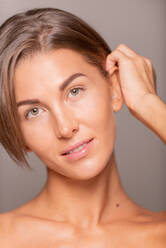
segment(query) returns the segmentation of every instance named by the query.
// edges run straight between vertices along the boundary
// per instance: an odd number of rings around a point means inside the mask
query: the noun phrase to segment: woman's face
[[[114,107],[112,99],[112,95],[113,89],[111,85],[111,80],[105,79],[101,74],[97,68],[87,63],[83,57],[78,53],[68,49],[61,49],[48,53],[39,53],[32,56],[21,61],[18,65],[15,72],[15,92],[21,128],[28,151],[33,151],[43,162],[47,167],[55,172],[70,178],[81,179],[87,179],[96,176],[107,164],[113,151],[115,139],[115,131]],[[79,152],[74,152],[70,155],[61,155],[64,151],[79,142],[88,141],[94,139]],[[65,81],[66,86],[62,85]]]

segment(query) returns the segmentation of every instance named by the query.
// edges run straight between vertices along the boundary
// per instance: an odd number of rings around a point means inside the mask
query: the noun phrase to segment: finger
[[[145,60],[149,67],[152,67],[152,63],[151,60],[145,57],[142,58]]]
[[[152,67],[152,71],[154,80],[154,84],[156,93],[157,93],[157,77],[156,72],[153,66]]]
[[[116,48],[125,54],[125,55],[129,57],[133,57],[140,56],[138,54],[126,45],[125,44],[121,44]]]
[[[129,57],[127,56],[121,51],[117,49],[115,50],[110,54],[107,56],[106,63],[106,70],[108,70],[108,71],[112,69],[115,66],[120,66],[120,64],[124,61],[130,60],[129,59]]]
[[[149,59],[145,57],[143,57],[146,63],[151,74],[151,79],[154,83],[155,90],[157,93],[157,83],[156,85],[157,77],[156,72],[150,59]]]

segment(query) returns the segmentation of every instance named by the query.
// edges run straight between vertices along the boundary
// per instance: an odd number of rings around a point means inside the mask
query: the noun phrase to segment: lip
[[[66,155],[63,155],[63,157],[69,161],[73,162],[78,160],[88,155],[90,151],[91,148],[92,150],[93,143],[93,139],[91,139],[87,142],[84,142],[84,144],[87,143],[82,149],[76,152],[70,153]]]
[[[64,150],[61,154],[61,155],[65,155],[63,156],[67,155],[64,153],[67,153],[73,150],[86,143],[88,143],[94,138],[90,138],[92,139],[85,140],[81,142],[79,142],[75,144]]]

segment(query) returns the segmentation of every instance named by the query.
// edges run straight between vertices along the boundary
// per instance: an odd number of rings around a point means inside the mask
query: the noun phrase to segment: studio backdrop
[[[166,30],[165,26],[166,22],[166,0],[102,0],[104,1],[96,0],[33,0],[0,0],[0,23],[10,16],[18,12],[27,10],[31,8],[48,7],[59,8],[73,13],[81,17],[99,32],[105,39],[113,51],[120,43],[124,43],[139,54],[152,60],[157,76],[157,91],[162,100],[166,102]],[[166,209],[166,145],[151,131],[131,115],[125,105],[120,112],[116,113],[117,127],[117,135],[115,152],[120,173],[123,185],[131,198],[141,205],[152,210],[157,211]],[[32,199],[40,191],[46,180],[46,173],[45,166],[31,153],[29,157],[29,163],[33,169],[30,171],[26,169],[19,168],[9,157],[0,145],[0,212],[8,211]]]

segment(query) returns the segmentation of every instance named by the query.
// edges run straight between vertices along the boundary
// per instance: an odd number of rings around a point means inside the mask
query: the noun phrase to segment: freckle
[[[119,204],[117,202],[116,207],[119,207]]]

